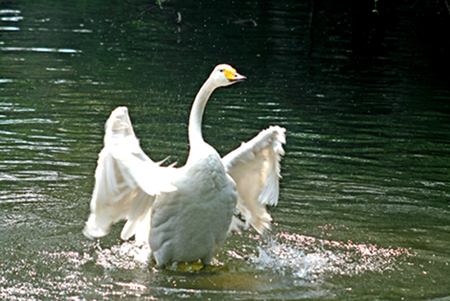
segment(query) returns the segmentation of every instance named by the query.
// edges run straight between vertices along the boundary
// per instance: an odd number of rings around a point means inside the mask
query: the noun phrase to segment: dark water
[[[379,8],[382,19],[365,12],[365,8],[321,2],[289,3],[169,1],[163,10],[150,8],[142,3],[126,4],[122,1],[22,1],[0,1],[0,296],[7,300],[63,300],[244,299],[257,299],[450,300],[450,97],[447,49],[435,28],[449,23],[440,7],[402,4]],[[203,136],[224,155],[273,123],[288,128],[279,206],[271,209],[275,224],[271,234],[261,239],[252,231],[232,234],[209,271],[193,272],[195,265],[159,270],[146,263],[147,252],[119,240],[120,224],[102,241],[90,241],[80,233],[87,217],[97,155],[102,147],[103,125],[111,110],[120,105],[127,105],[143,148],[156,161],[170,155],[170,162],[184,163],[188,151],[186,125],[190,105],[197,91],[215,64],[228,62],[249,78],[245,83],[216,91],[207,107]],[[182,15],[181,25],[176,25],[177,11]],[[414,25],[423,21],[428,27]]]

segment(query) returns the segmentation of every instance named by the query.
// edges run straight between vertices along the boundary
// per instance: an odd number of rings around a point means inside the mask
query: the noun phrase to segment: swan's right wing
[[[279,191],[280,165],[281,156],[285,153],[282,146],[285,142],[285,129],[278,126],[272,126],[260,132],[256,137],[242,145],[221,159],[226,171],[236,183],[238,192],[238,199],[237,208],[246,221],[246,226],[251,225],[260,233],[264,233],[265,229],[270,229],[271,216],[266,210],[266,205],[276,205],[278,201]],[[230,229],[237,229],[241,226],[238,219],[234,218]]]
[[[170,183],[170,174],[173,169],[168,167],[162,167],[157,163],[153,162],[142,150],[134,133],[126,107],[119,107],[111,113],[105,127],[104,147],[99,155],[95,176],[95,184],[91,202],[91,213],[83,232],[88,237],[100,237],[108,234],[110,226],[117,221],[125,219],[127,220],[121,234],[122,239],[127,239],[136,234],[136,241],[144,242],[148,241],[148,235],[150,224],[150,209],[157,195],[164,192],[169,192],[176,189]]]

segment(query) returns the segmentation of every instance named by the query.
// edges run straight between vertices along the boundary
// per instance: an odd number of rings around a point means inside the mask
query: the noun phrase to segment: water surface
[[[0,3],[0,244],[0,296],[5,300],[180,299],[298,299],[401,300],[450,298],[450,202],[450,109],[446,55],[427,28],[413,27],[415,21],[425,21],[431,12],[420,7],[390,8],[384,23],[362,28],[358,8],[330,4],[312,7],[307,3],[210,2],[170,1],[163,10],[116,1],[79,1],[72,5],[63,1],[21,1]],[[260,238],[254,230],[231,234],[210,268],[201,271],[194,265],[157,269],[146,261],[148,251],[119,240],[120,224],[107,237],[94,242],[80,233],[87,217],[97,155],[102,147],[104,121],[116,106],[127,105],[141,145],[151,158],[184,164],[188,151],[186,122],[193,97],[216,63],[230,63],[249,78],[246,82],[216,91],[207,107],[204,123],[204,138],[223,155],[274,123],[287,128],[286,154],[283,162],[280,203],[270,210],[275,222],[271,234]],[[178,11],[182,17],[181,25],[176,23]],[[433,18],[438,25],[446,19]]]

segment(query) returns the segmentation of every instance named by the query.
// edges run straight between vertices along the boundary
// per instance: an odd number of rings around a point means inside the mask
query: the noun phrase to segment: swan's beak
[[[236,82],[241,81],[246,79],[246,77],[242,75],[241,75],[234,69],[226,69],[225,68],[224,73],[226,77],[229,81],[230,82]]]

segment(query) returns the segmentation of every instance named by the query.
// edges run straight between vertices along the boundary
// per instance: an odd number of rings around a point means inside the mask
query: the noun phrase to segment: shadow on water
[[[128,6],[122,1],[22,1],[0,3],[0,254],[0,295],[4,300],[182,299],[345,299],[349,300],[449,298],[450,228],[450,148],[448,47],[441,35],[450,20],[442,0],[434,3],[399,1],[351,2],[337,3],[313,1],[224,2],[170,1],[161,9],[145,10],[137,0]],[[171,266],[163,270],[148,262],[149,250],[118,240],[121,225],[115,226],[110,235],[98,241],[90,241],[80,233],[88,214],[97,154],[101,150],[104,123],[113,108],[126,104],[143,148],[156,162],[170,155],[170,162],[184,163],[188,150],[186,122],[194,94],[215,64],[228,62],[249,78],[245,83],[215,92],[207,107],[203,125],[205,139],[224,155],[272,123],[287,127],[286,155],[283,161],[280,204],[270,210],[276,224],[269,235],[261,238],[253,231],[231,234],[211,266],[204,269],[197,264]]]

